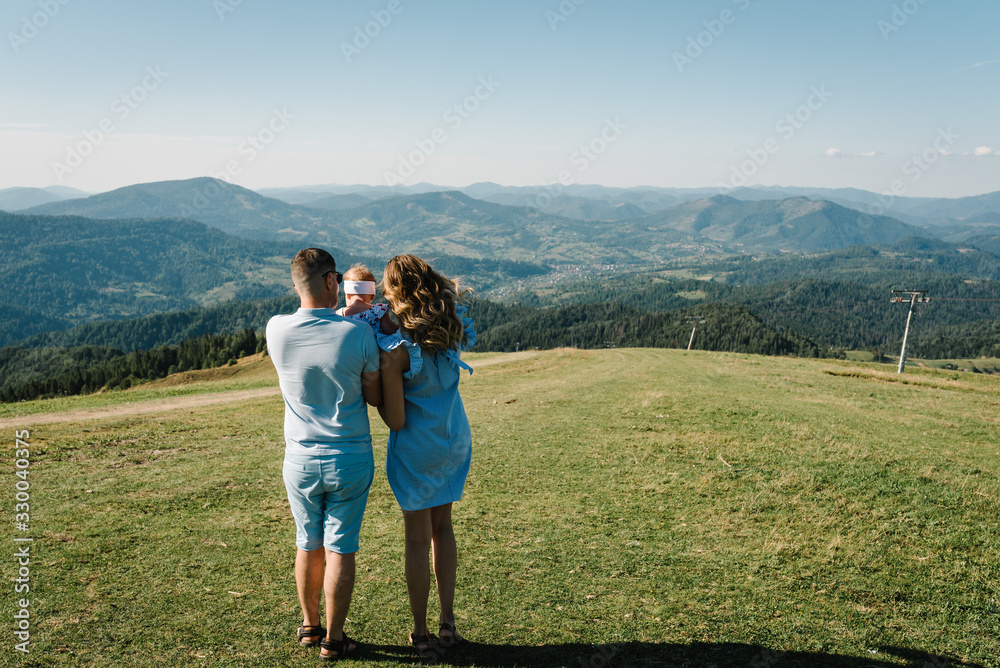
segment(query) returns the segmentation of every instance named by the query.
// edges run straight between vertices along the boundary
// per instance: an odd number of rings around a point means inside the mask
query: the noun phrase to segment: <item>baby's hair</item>
[[[356,263],[347,270],[343,275],[345,280],[358,281],[368,281],[375,282],[375,278],[373,274],[364,264]]]

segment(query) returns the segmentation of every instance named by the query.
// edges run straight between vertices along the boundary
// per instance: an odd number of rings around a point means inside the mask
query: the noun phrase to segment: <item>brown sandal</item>
[[[344,632],[341,640],[326,640],[325,638],[319,643],[322,650],[327,650],[331,654],[320,654],[320,660],[332,662],[345,658],[349,656],[358,650],[360,644],[348,637]],[[350,645],[354,645],[353,650]]]
[[[453,623],[441,622],[439,626],[438,643],[441,647],[446,649],[466,642],[465,638],[459,635]],[[450,633],[449,637],[442,634],[445,632]]]
[[[326,630],[321,625],[307,626],[303,624],[298,627],[297,632],[297,637],[300,645],[304,647],[313,647],[319,644],[326,634]],[[304,639],[314,637],[318,638],[313,641],[308,641]]]
[[[434,643],[434,636],[429,633],[425,635],[415,635],[410,632],[409,639],[410,643],[422,658],[437,658],[437,650]]]

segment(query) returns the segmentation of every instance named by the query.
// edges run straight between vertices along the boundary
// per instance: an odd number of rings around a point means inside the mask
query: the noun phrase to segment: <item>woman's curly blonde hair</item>
[[[423,349],[436,352],[459,347],[466,339],[462,321],[456,310],[460,298],[471,291],[460,287],[458,282],[445,277],[418,256],[405,254],[395,256],[387,263],[381,282],[383,293],[392,310],[399,320],[401,330]]]

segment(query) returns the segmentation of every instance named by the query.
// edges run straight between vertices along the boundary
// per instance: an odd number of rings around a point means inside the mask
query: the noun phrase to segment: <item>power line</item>
[[[1000,299],[989,299],[967,298],[935,298],[935,301],[959,301],[982,302],[1000,302]]]

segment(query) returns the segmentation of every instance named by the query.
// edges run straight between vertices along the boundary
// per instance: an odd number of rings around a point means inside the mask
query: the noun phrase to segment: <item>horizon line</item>
[[[332,183],[304,184],[292,186],[270,186],[250,187],[211,176],[203,175],[193,177],[139,182],[98,191],[88,191],[78,188],[61,184],[54,184],[47,186],[8,186],[0,188],[0,192],[17,189],[36,190],[47,190],[53,188],[60,188],[79,191],[89,197],[104,194],[131,187],[161,183],[177,183],[202,179],[211,179],[242,188],[261,194],[260,190],[296,190],[322,188],[361,188],[382,189],[392,191],[416,188],[434,188],[436,192],[449,191],[457,191],[479,185],[490,185],[512,189],[545,189],[562,190],[575,187],[594,187],[625,191],[637,190],[715,191],[716,195],[744,190],[785,189],[820,190],[854,190],[880,197],[879,192],[852,186],[831,187],[827,186],[804,186],[777,184],[773,185],[757,184],[738,187],[700,186],[695,187],[657,186],[645,184],[629,186],[610,186],[599,183],[574,183],[567,186],[557,183],[529,185],[512,185],[489,181],[476,181],[463,186],[451,185],[441,185],[428,182],[420,182],[409,185],[397,185],[354,183]],[[970,195],[948,196],[904,196],[897,199],[961,199],[984,196],[999,192],[1000,190],[991,190]]]

